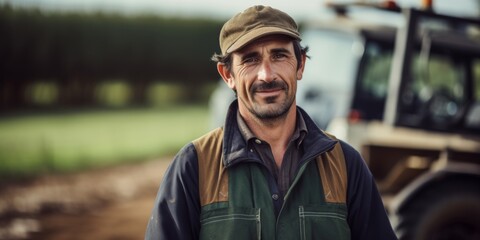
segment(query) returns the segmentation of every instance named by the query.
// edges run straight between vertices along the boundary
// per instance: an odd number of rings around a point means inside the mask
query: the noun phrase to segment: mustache
[[[262,91],[276,89],[287,89],[287,86],[285,82],[277,80],[273,80],[275,81],[267,82],[261,82],[253,84],[250,89],[253,94],[253,92]]]

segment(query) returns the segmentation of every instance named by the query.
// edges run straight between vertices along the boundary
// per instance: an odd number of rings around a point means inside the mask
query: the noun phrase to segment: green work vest
[[[269,240],[278,239],[292,240],[303,239],[339,240],[350,239],[350,230],[347,221],[346,193],[347,185],[346,167],[341,147],[338,141],[333,148],[317,157],[304,162],[301,166],[291,186],[285,196],[283,205],[277,217],[275,217],[273,202],[266,177],[267,171],[261,164],[246,162],[225,168],[222,159],[223,129],[220,128],[193,142],[197,152],[199,169],[199,188],[201,205],[200,228],[200,239],[223,240],[236,239],[240,240],[261,239]]]

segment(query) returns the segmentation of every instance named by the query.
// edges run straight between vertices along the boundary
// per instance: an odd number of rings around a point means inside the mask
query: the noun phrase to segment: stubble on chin
[[[264,120],[273,120],[285,118],[294,100],[286,99],[282,102],[278,102],[278,97],[268,97],[263,104],[258,103],[254,103],[254,105],[247,108],[251,114],[255,116],[257,119]]]
[[[284,81],[276,80],[271,82],[262,82],[252,85],[249,90],[251,97],[253,95],[252,102],[248,103],[248,101],[241,99],[242,103],[254,118],[264,121],[274,121],[278,119],[281,119],[286,117],[294,101],[294,96],[292,99],[289,95],[289,89],[288,85]],[[284,93],[284,96],[271,96],[259,99],[255,96],[257,91],[269,90],[270,89],[282,89]]]

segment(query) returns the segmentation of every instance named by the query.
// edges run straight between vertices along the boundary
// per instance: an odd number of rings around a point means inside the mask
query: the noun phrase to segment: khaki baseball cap
[[[281,11],[268,6],[257,5],[249,8],[239,13],[226,22],[223,26],[220,33],[219,39],[221,51],[224,55],[235,51],[243,47],[254,40],[267,35],[277,34],[281,34],[289,36],[295,39],[301,40],[296,23],[289,15]]]

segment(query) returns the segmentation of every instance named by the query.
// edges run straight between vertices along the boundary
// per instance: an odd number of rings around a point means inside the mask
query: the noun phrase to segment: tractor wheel
[[[399,221],[397,226],[394,226],[400,240],[480,240],[480,188],[477,186],[471,186],[450,184],[446,186],[435,187],[427,190],[418,196],[404,209],[397,216]]]

